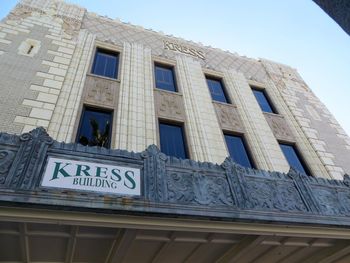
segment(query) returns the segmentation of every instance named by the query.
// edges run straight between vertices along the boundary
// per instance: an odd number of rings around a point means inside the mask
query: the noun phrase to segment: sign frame
[[[101,160],[103,159],[90,160],[93,158],[86,158],[82,159],[74,158],[67,158],[64,156],[48,155],[41,173],[40,187],[43,188],[58,189],[78,192],[82,192],[98,195],[109,195],[141,198],[143,195],[143,173],[142,164],[138,165],[119,162],[116,164],[111,160]],[[114,190],[103,190],[103,187],[110,188]],[[67,182],[62,183],[62,178]],[[70,186],[67,181],[72,181]],[[75,182],[75,187],[71,186]],[[91,165],[88,170],[87,168],[87,166]],[[109,183],[106,182],[107,179]],[[135,183],[135,188],[133,187]]]

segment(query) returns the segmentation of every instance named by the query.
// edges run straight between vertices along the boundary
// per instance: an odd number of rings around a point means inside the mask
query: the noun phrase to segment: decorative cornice
[[[154,145],[150,145],[145,151],[138,153],[94,147],[88,147],[72,143],[55,142],[42,127],[20,136],[0,133],[0,202],[10,206],[16,206],[21,203],[28,205],[42,206],[49,209],[93,209],[97,212],[114,211],[147,215],[160,214],[164,216],[214,218],[218,220],[237,220],[241,221],[299,223],[350,226],[350,180],[348,175],[344,176],[344,181],[330,180],[305,176],[292,168],[288,173],[273,172],[242,167],[228,157],[221,165],[205,162],[200,162],[167,156]],[[40,186],[48,158],[52,157],[85,162],[105,163],[139,168],[141,172],[142,190],[141,196],[123,196],[76,190],[54,189]],[[85,203],[83,196],[94,201]]]

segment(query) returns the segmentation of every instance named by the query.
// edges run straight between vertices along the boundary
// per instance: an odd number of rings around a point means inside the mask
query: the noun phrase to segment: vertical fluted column
[[[207,161],[219,163],[222,163],[228,154],[225,145],[221,129],[220,128],[212,101],[200,63],[188,57],[178,56],[177,61],[178,73],[180,85],[183,93],[184,104],[186,112],[189,142],[191,151],[191,158],[200,161]]]
[[[124,43],[124,46],[121,69],[121,80],[117,115],[117,120],[115,124],[116,135],[115,148],[124,149],[134,151],[143,151],[148,145],[157,143],[156,136],[156,128],[153,89],[152,76],[152,69],[151,50],[143,47],[142,45],[135,43]]]
[[[289,171],[289,166],[282,153],[275,137],[264,116],[248,83],[243,74],[231,71],[225,71],[225,79],[227,84],[227,88],[237,107],[237,109],[241,117],[246,130],[245,138],[247,141],[257,167],[261,169],[285,172]]]

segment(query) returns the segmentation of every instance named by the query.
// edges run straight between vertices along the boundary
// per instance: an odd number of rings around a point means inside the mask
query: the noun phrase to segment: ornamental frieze
[[[0,202],[10,205],[21,204],[27,207],[40,205],[48,209],[93,209],[97,212],[114,211],[148,215],[159,214],[178,217],[201,217],[228,220],[252,220],[256,222],[303,223],[350,226],[350,176],[344,175],[344,181],[330,180],[306,176],[292,169],[287,173],[274,172],[242,167],[228,157],[221,165],[205,162],[199,162],[187,159],[183,160],[165,155],[155,145],[151,145],[144,151],[139,153],[95,147],[89,147],[73,143],[55,142],[42,127],[20,136],[0,133]]]

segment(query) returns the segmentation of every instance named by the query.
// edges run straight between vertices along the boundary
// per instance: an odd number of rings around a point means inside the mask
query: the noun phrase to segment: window
[[[253,168],[252,164],[251,159],[248,152],[247,152],[243,137],[239,136],[224,134],[225,139],[226,143],[230,156],[234,161],[243,166]]]
[[[77,136],[77,142],[83,145],[88,146],[99,146],[109,148],[110,146],[111,130],[112,116],[112,112],[105,111],[91,108],[84,108]]]
[[[174,92],[177,92],[177,90],[174,75],[173,67],[156,64],[155,67],[155,72],[156,88]]]
[[[296,148],[292,145],[287,144],[279,143],[284,155],[288,162],[290,166],[297,170],[298,171],[306,175],[310,175],[310,173],[302,159],[301,159],[299,154]]]
[[[92,69],[93,74],[107,77],[117,79],[118,70],[119,58],[119,54],[113,52],[100,49],[97,49]]]
[[[175,156],[175,157],[184,159],[188,158],[184,133],[182,125],[171,124],[165,123],[160,122],[159,125],[160,141],[160,145],[161,151],[167,155],[171,156]]]
[[[260,105],[261,109],[263,112],[276,113],[275,109],[272,106],[272,105],[269,100],[264,90],[256,89],[253,88],[252,90],[259,105]]]
[[[211,94],[212,100],[220,102],[229,103],[228,97],[226,93],[225,92],[222,82],[220,79],[217,79],[206,76],[207,84]]]

